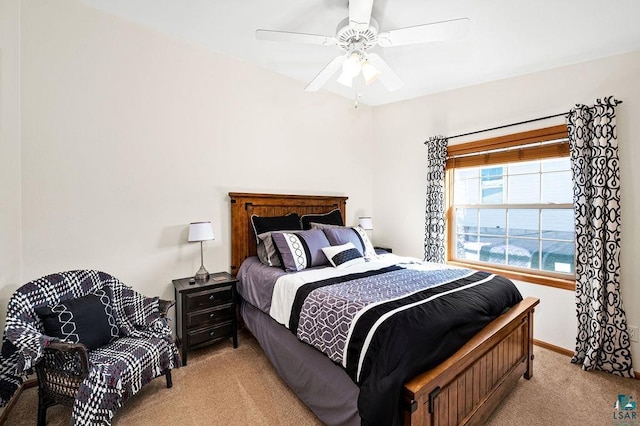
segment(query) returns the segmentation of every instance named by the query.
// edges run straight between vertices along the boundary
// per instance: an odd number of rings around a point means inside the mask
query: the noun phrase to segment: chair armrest
[[[161,315],[159,316],[163,317],[166,317],[170,308],[175,305],[174,301],[159,299],[159,310]]]
[[[55,341],[49,343],[42,358],[35,367],[38,369],[53,370],[66,372],[85,379],[89,372],[88,351],[84,344],[76,343]]]
[[[75,351],[87,353],[87,349],[83,344],[79,343],[75,343],[59,341],[53,341],[49,343],[46,349],[56,350],[64,352],[68,352]]]

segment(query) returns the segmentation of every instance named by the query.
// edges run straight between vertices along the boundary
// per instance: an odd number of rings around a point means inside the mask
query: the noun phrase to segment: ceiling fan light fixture
[[[349,57],[342,63],[342,71],[340,77],[336,80],[340,83],[351,88],[353,79],[360,73],[361,69],[361,64],[360,60],[361,56],[359,52],[353,52],[347,56]]]
[[[366,84],[369,85],[375,81],[378,77],[381,72],[366,59],[362,64],[361,71]]]
[[[356,77],[360,72],[361,68],[360,61],[360,54],[355,52],[350,54],[349,58],[343,63],[343,74],[352,78]]]
[[[347,74],[343,71],[339,77],[338,77],[337,81],[341,84],[348,87],[352,87],[352,81],[354,77],[351,76]]]

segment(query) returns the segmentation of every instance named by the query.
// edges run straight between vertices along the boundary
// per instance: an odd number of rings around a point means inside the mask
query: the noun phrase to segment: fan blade
[[[404,28],[380,33],[378,36],[378,43],[383,47],[397,46],[451,40],[464,37],[468,33],[469,20],[467,17],[458,19],[427,24]]]
[[[333,75],[342,65],[346,58],[345,54],[335,58],[324,67],[305,88],[305,91],[318,91]]]
[[[368,29],[370,21],[372,10],[373,4],[373,0],[349,0],[349,24],[352,29],[359,31],[363,31]]]
[[[373,66],[375,66],[380,72],[378,79],[389,91],[393,91],[401,88],[404,84],[402,80],[399,77],[378,54],[370,53],[368,56],[369,60]]]
[[[283,42],[291,42],[322,45],[337,45],[337,40],[335,37],[311,34],[288,32],[271,30],[259,29],[255,31],[256,39]]]

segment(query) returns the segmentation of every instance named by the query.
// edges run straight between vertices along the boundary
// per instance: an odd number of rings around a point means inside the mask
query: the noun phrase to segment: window
[[[449,207],[448,212],[448,257],[450,262],[483,269],[494,270],[509,277],[574,289],[575,236],[572,198],[573,194],[566,128],[564,125],[466,144],[450,146],[448,150],[447,176]]]

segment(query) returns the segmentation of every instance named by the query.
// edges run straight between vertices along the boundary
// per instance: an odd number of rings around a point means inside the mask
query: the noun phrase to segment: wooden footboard
[[[530,378],[533,373],[533,317],[534,307],[539,303],[539,299],[529,297],[492,322],[447,360],[437,367],[414,378],[405,385],[404,398],[407,409],[405,413],[405,425],[420,426],[482,424],[521,377]]]

